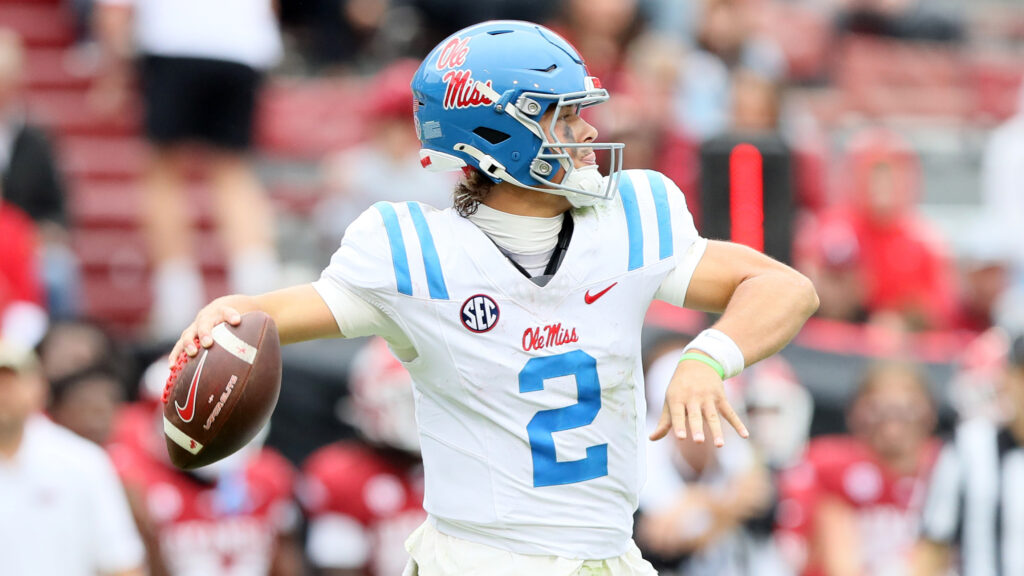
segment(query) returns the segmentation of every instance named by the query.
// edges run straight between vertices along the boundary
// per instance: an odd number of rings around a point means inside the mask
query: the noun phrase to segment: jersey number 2
[[[607,476],[607,443],[587,447],[585,459],[561,462],[557,460],[553,433],[586,426],[592,423],[601,407],[601,390],[594,358],[580,349],[553,356],[531,358],[519,374],[519,392],[525,393],[543,390],[545,380],[573,375],[577,385],[577,403],[566,407],[538,411],[528,424],[527,429],[532,453],[535,487],[570,484]]]

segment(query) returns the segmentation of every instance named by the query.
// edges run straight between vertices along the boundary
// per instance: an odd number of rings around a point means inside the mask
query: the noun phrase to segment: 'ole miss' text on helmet
[[[563,107],[577,109],[606,101],[610,97],[597,78],[589,76],[581,57],[569,43],[547,28],[532,23],[516,21],[490,21],[464,29],[438,44],[421,64],[412,81],[416,127],[421,143],[421,164],[431,170],[446,171],[468,166],[477,168],[495,182],[504,181],[526,188],[566,196],[574,206],[592,205],[599,200],[611,198],[617,188],[623,143],[560,142],[552,129]],[[595,165],[576,168],[567,150],[575,147],[609,151],[611,175],[602,178]],[[542,115],[555,106],[547,131],[541,124]]]

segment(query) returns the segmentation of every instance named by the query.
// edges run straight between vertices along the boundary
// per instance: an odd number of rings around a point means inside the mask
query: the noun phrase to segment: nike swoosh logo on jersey
[[[591,304],[600,298],[615,286],[617,285],[617,281],[599,292],[593,295],[590,294],[589,289],[585,294],[584,299],[586,304]]]
[[[192,379],[186,400],[186,404],[182,406],[175,402],[175,407],[179,416],[183,422],[187,423],[191,421],[195,414],[197,390],[200,378],[205,362],[209,350],[204,350]]]

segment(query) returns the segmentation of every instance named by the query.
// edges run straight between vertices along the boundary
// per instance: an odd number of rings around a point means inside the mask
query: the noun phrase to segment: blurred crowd
[[[1024,574],[1024,555],[1012,546],[1024,536],[1024,502],[1003,489],[1024,473],[1024,212],[1024,58],[1024,13],[1013,2],[930,0],[222,0],[0,0],[0,558],[26,558],[39,533],[61,539],[66,555],[34,554],[12,574],[398,574],[404,562],[403,539],[422,519],[422,485],[408,377],[381,341],[368,342],[339,371],[337,415],[349,437],[288,459],[261,440],[220,465],[188,474],[172,468],[164,453],[159,402],[167,372],[158,359],[204,301],[227,292],[257,292],[316,277],[352,219],[378,200],[415,200],[447,206],[455,179],[421,170],[408,85],[419,58],[453,30],[494,17],[546,22],[576,46],[613,98],[586,113],[607,140],[627,143],[623,167],[661,170],[679,185],[704,236],[742,240],[751,236],[732,222],[738,144],[752,144],[763,191],[762,249],[809,275],[821,296],[815,335],[849,329],[869,363],[850,381],[807,383],[783,357],[752,367],[728,386],[753,434],[749,444],[734,438],[722,449],[667,440],[651,445],[635,540],[663,574],[963,575]],[[674,333],[648,347],[648,401],[655,416],[685,337]],[[816,384],[845,390],[844,417],[819,428],[845,432],[811,437]],[[963,73],[979,54],[1010,66]],[[950,366],[953,379],[936,383],[923,360]],[[110,522],[94,527],[87,516],[99,504]],[[284,394],[302,394],[303,381],[286,381]]]

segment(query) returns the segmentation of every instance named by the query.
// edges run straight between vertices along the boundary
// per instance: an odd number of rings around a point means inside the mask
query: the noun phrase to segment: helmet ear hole
[[[490,128],[482,126],[473,130],[474,133],[493,145],[498,144],[510,138],[509,134]]]

